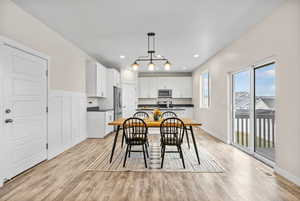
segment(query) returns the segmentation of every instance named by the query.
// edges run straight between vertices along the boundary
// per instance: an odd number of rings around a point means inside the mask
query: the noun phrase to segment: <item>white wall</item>
[[[42,52],[51,58],[49,75],[50,73],[50,88],[52,89],[70,91],[85,92],[85,64],[87,59],[91,59],[88,55],[58,34],[14,4],[11,0],[0,0],[0,35],[7,37],[23,44],[31,48]]]
[[[56,156],[71,147],[79,143],[87,138],[87,134],[86,121],[87,117],[86,106],[87,108],[86,101],[87,98],[85,93],[72,92],[57,90],[51,90],[49,93],[49,104],[48,127],[48,160]]]
[[[4,91],[3,87],[0,87],[0,112],[1,110],[0,117],[0,139],[3,139],[4,135],[3,136],[4,124],[4,116],[2,111],[4,111],[4,100],[3,95],[4,97]],[[1,62],[5,60],[1,57],[5,54],[1,52],[4,50],[2,49],[0,45],[0,80],[0,84],[2,84],[1,80],[4,80],[4,72],[3,63],[5,62]],[[0,164],[5,164],[5,157],[2,153],[6,152],[4,151],[5,144],[4,140],[0,140],[0,158]],[[0,165],[0,188],[3,184],[2,179],[5,175],[4,174],[5,170],[4,165]]]
[[[49,72],[49,97],[48,102],[49,106],[48,125],[48,143],[49,145],[48,158],[53,158],[53,157],[85,139],[87,135],[86,130],[86,106],[85,83],[85,68],[86,60],[94,60],[85,53],[71,43],[17,6],[11,0],[0,0],[0,35],[15,41],[27,47],[42,53],[50,58],[50,62],[48,66]],[[4,165],[0,165],[0,186],[2,185],[3,173]],[[3,120],[0,112],[0,139],[3,132]],[[3,110],[2,101],[1,82],[0,84],[0,106],[2,112]],[[4,162],[0,154],[0,164],[6,164]],[[0,146],[4,142],[0,140]],[[0,79],[2,74],[0,71]],[[0,58],[1,60],[1,51]]]
[[[252,28],[249,32],[213,57],[193,73],[193,79],[194,89],[193,93],[195,108],[195,115],[196,119],[204,123],[206,129],[213,135],[227,142],[227,132],[229,120],[227,117],[228,105],[228,73],[232,71],[236,71],[273,55],[277,60],[276,74],[277,78],[276,83],[277,96],[276,109],[276,154],[277,172],[287,177],[296,183],[300,184],[300,122],[299,124],[300,116],[300,48],[300,0],[288,0],[279,8],[274,11],[272,15],[266,18],[263,22]],[[200,109],[199,104],[199,81],[200,73],[207,69],[210,71],[212,88],[211,95],[211,105],[209,109]]]

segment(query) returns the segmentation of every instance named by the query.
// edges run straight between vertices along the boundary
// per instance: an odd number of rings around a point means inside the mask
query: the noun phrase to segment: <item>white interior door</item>
[[[127,118],[132,116],[135,112],[136,111],[137,99],[137,89],[136,84],[127,83],[123,83],[122,85],[122,89],[123,107],[123,117]]]
[[[46,147],[47,139],[47,115],[46,111],[47,103],[47,77],[46,73],[47,69],[47,61],[41,58],[17,49],[3,44],[0,48],[3,48],[3,56],[1,57],[3,60],[4,84],[3,93],[4,105],[2,113],[4,113],[4,138],[7,152],[5,157],[6,171],[5,177],[9,179],[39,163],[47,158],[47,151]]]

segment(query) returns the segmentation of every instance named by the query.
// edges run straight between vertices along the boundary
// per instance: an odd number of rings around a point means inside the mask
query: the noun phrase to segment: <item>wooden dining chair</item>
[[[127,144],[125,156],[123,164],[124,168],[126,164],[127,157],[130,157],[130,153],[133,152],[143,152],[145,167],[147,168],[146,154],[148,158],[149,156],[147,146],[148,140],[147,136],[148,130],[148,128],[146,124],[143,119],[133,117],[128,119],[124,121],[123,126],[123,133],[125,137],[125,143]],[[135,146],[142,146],[142,151],[138,151],[132,150],[132,146],[133,148]]]
[[[145,112],[141,111],[139,112],[134,113],[133,117],[143,119],[149,118],[149,114]],[[121,146],[122,148],[124,143],[125,138],[124,134],[122,137],[122,141]],[[147,141],[147,146],[149,146],[148,142]]]
[[[163,168],[164,158],[166,151],[166,147],[169,146],[176,146],[178,150],[174,152],[180,153],[179,154],[182,161],[183,168],[185,168],[185,164],[184,160],[181,146],[183,141],[183,137],[186,131],[185,125],[184,125],[183,121],[176,117],[172,117],[164,120],[162,122],[160,126],[161,138],[161,144],[162,148],[161,151],[162,159],[161,164],[161,168]]]
[[[162,118],[164,119],[172,117],[178,117],[177,114],[171,111],[167,111],[162,114]],[[188,146],[190,149],[190,145],[188,133],[187,132],[188,132],[187,129],[185,135],[186,133],[186,138]]]
[[[162,118],[164,119],[172,117],[177,117],[177,114],[171,111],[167,111],[162,114]]]
[[[145,112],[141,111],[140,112],[136,112],[133,116],[133,117],[140,118],[142,119],[149,118],[149,114]]]

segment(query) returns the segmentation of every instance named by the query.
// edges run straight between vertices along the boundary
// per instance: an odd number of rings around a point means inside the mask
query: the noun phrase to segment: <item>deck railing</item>
[[[275,146],[275,134],[274,130],[275,122],[275,111],[273,110],[265,110],[261,109],[255,111],[255,129],[256,137],[255,141],[256,143],[256,147],[263,148],[274,148]],[[239,145],[248,147],[249,143],[248,134],[249,136],[250,128],[250,116],[248,110],[238,110],[235,112],[234,135],[235,133],[235,143]]]

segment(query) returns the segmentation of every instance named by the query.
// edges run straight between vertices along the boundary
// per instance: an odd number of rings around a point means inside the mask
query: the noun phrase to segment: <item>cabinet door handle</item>
[[[7,119],[6,118],[5,123],[13,123],[13,119]]]

